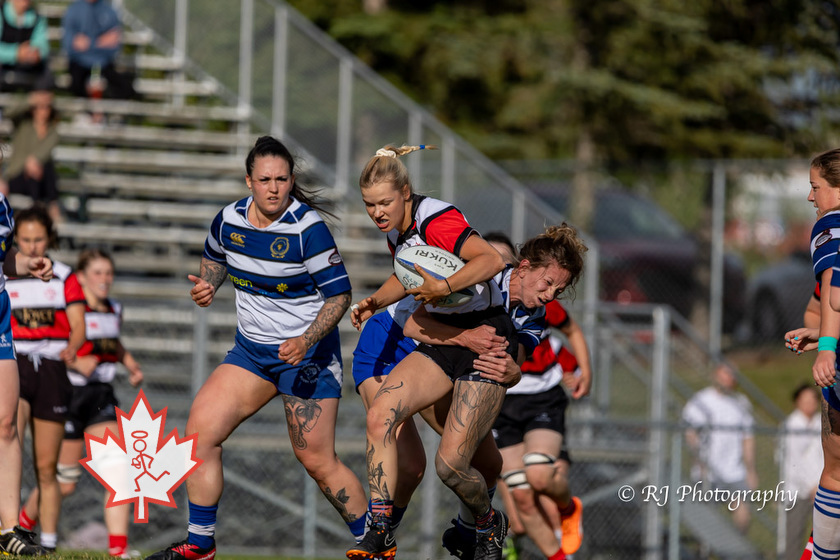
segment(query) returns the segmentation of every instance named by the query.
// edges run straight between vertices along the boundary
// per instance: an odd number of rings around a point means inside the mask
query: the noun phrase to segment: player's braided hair
[[[840,149],[833,149],[822,153],[814,157],[811,162],[811,167],[819,170],[821,177],[826,180],[829,185],[833,187],[840,187]]]
[[[564,222],[558,226],[550,226],[542,233],[526,241],[519,249],[520,258],[528,260],[531,266],[536,267],[549,266],[553,261],[571,274],[567,287],[573,289],[583,270],[584,261],[583,256],[588,249],[584,244],[573,226]]]
[[[379,149],[376,153],[368,162],[362,172],[359,182],[360,188],[365,188],[384,181],[392,182],[397,189],[401,188],[406,185],[413,191],[407,168],[399,159],[399,157],[418,150],[427,149],[438,149],[433,145],[399,146],[388,145]]]
[[[294,175],[295,161],[291,153],[283,143],[271,136],[262,136],[257,139],[254,146],[249,152],[245,160],[246,172],[249,178],[253,170],[256,158],[270,156],[279,157],[287,161],[290,175]],[[292,197],[316,210],[320,214],[326,214],[335,218],[334,214],[327,209],[324,201],[318,197],[318,191],[304,186],[296,178],[290,193]]]

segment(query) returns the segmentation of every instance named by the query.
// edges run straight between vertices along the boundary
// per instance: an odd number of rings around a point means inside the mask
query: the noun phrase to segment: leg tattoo
[[[282,395],[286,418],[290,434],[291,441],[294,447],[301,450],[306,449],[307,445],[305,434],[312,431],[315,427],[322,411],[320,404],[320,399],[304,399],[288,395]]]

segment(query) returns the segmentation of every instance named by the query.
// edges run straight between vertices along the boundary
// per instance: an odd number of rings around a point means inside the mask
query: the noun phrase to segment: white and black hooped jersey
[[[122,308],[120,304],[109,300],[107,303],[108,311],[95,311],[86,305],[85,316],[85,342],[77,353],[77,356],[95,355],[100,362],[88,378],[78,372],[68,368],[67,373],[71,383],[75,386],[83,386],[92,381],[104,383],[110,383],[115,378],[119,356],[119,341],[121,333],[122,315]]]
[[[248,197],[224,207],[213,221],[205,244],[204,257],[226,266],[229,279],[235,288],[238,329],[249,340],[262,344],[279,344],[287,339],[300,336],[317,316],[326,298],[350,291],[351,285],[340,254],[333,238],[326,225],[316,211],[293,198],[289,207],[282,216],[265,228],[257,228],[248,221],[247,212],[253,197]]]
[[[6,277],[6,287],[9,295],[12,314],[11,322],[15,349],[19,354],[36,355],[59,361],[59,354],[67,345],[70,334],[70,326],[66,311],[67,307],[73,304],[85,304],[85,297],[77,278],[68,265],[53,260],[53,278],[47,282],[31,277]]]
[[[414,194],[411,201],[412,221],[407,231],[401,234],[395,229],[387,233],[387,242],[392,255],[399,253],[403,248],[421,245],[432,245],[446,250],[459,257],[464,243],[470,235],[478,233],[469,224],[463,214],[454,206],[444,201]],[[498,284],[490,280],[471,287],[475,295],[470,301],[455,307],[442,307],[426,306],[429,312],[440,314],[457,314],[483,310],[495,306],[500,306],[504,304]],[[391,306],[388,310],[399,325],[404,325],[406,320],[418,306],[412,298],[405,298]]]

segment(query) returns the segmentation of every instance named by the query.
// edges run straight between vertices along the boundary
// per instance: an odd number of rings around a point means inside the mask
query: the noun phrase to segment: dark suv
[[[669,304],[685,317],[689,317],[693,306],[700,299],[708,301],[708,293],[703,293],[696,279],[699,262],[698,242],[670,215],[649,199],[632,193],[616,189],[606,189],[596,192],[595,212],[589,233],[599,242],[601,265],[601,299],[626,303],[652,302]],[[740,258],[726,253],[724,267],[723,331],[732,333],[744,314],[745,304],[745,274]],[[553,186],[549,188],[541,186],[531,188],[534,193],[565,216],[574,225],[574,217],[568,214],[569,190],[563,187]]]

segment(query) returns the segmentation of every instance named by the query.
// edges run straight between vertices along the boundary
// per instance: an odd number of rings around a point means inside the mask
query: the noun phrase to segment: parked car
[[[756,341],[780,341],[785,332],[802,326],[803,314],[815,287],[815,279],[810,254],[804,251],[793,253],[784,260],[766,267],[753,276],[748,283],[747,325],[749,330],[749,336]]]
[[[700,300],[708,300],[708,295],[702,292],[696,278],[700,262],[698,241],[691,235],[670,215],[650,199],[630,192],[612,188],[597,191],[594,218],[589,232],[599,243],[601,262],[601,300],[628,303],[668,303],[683,316],[689,317],[693,306]],[[744,269],[740,258],[732,254],[726,254],[724,260],[723,330],[728,333],[733,332],[744,314],[746,285]],[[566,187],[531,186],[534,193],[567,217],[574,225],[574,217],[568,214],[569,191]]]

